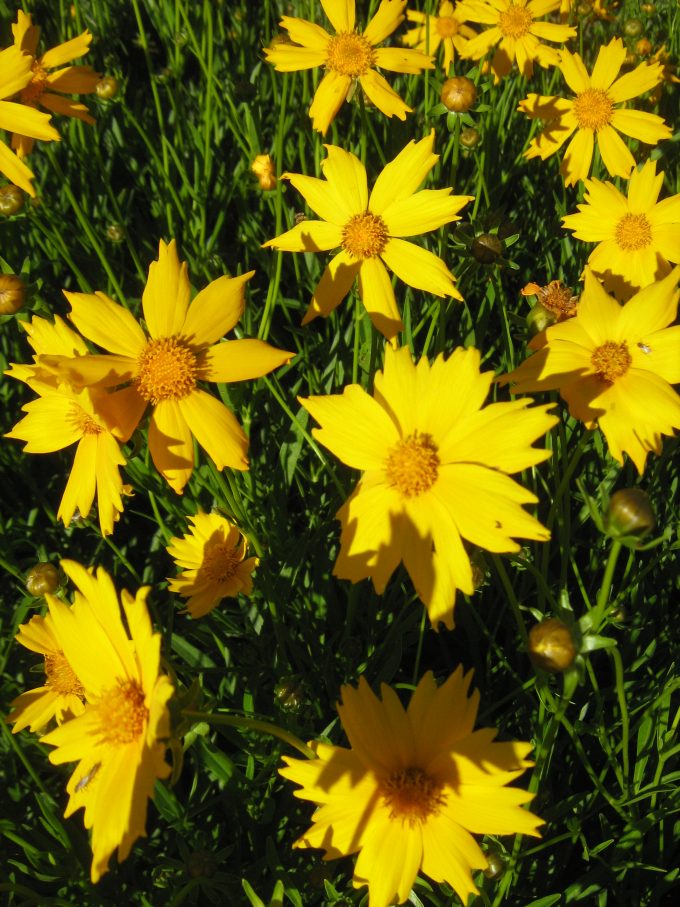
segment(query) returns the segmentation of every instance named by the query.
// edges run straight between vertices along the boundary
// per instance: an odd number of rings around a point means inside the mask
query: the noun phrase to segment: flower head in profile
[[[181,538],[173,537],[166,549],[182,572],[175,578],[169,578],[169,591],[187,598],[187,609],[193,618],[202,617],[209,613],[226,597],[233,597],[240,593],[248,595],[252,592],[252,572],[259,562],[256,557],[246,558],[247,542],[240,530],[220,514],[199,512],[190,519],[192,529]]]
[[[663,435],[671,435],[680,425],[680,397],[670,385],[680,382],[680,326],[674,326],[680,293],[677,289],[680,268],[676,267],[667,277],[644,288],[622,306],[606,292],[590,269],[586,268],[585,289],[580,299],[576,317],[546,329],[542,347],[501,381],[514,383],[513,393],[557,390],[568,405],[571,415],[591,428],[599,427],[605,436],[612,456],[623,465],[625,451],[642,475],[648,452],[661,453]]]
[[[145,834],[147,804],[157,779],[169,776],[170,768],[165,761],[166,740],[170,732],[168,702],[175,691],[168,677],[160,673],[160,635],[153,632],[146,603],[149,587],[139,590],[135,596],[123,590],[120,600],[109,575],[101,568],[94,572],[72,561],[62,561],[62,568],[76,587],[73,608],[51,594],[46,596],[52,621],[65,656],[82,685],[87,701],[82,713],[44,736],[41,741],[55,748],[49,756],[51,763],[78,762],[66,787],[69,797],[65,817],[84,807],[84,826],[92,831],[92,881],[96,883],[107,870],[111,855],[117,848],[119,861],[126,859],[135,840]]]
[[[15,639],[26,648],[44,657],[45,685],[25,692],[14,699],[11,704],[12,710],[6,720],[14,724],[13,734],[27,727],[33,732],[40,732],[53,718],[59,724],[81,714],[85,708],[85,693],[81,683],[62,651],[51,616],[47,614],[44,618],[35,614],[29,622],[20,626]]]
[[[53,356],[49,364],[76,386],[103,388],[126,385],[119,391],[133,430],[150,404],[153,408],[148,433],[149,452],[158,470],[177,493],[181,493],[192,472],[194,463],[194,436],[218,468],[248,469],[248,440],[234,415],[224,404],[201,388],[199,381],[226,382],[254,379],[289,361],[293,355],[254,338],[219,342],[223,335],[234,327],[244,311],[244,286],[254,272],[233,278],[223,276],[198,293],[192,302],[186,264],[179,261],[174,239],[168,246],[160,240],[159,259],[151,264],[141,304],[149,337],[130,311],[101,293],[89,294],[64,292],[72,307],[71,319],[82,335],[111,352],[107,354],[86,355],[71,359]]]
[[[8,100],[26,87],[32,79],[32,58],[13,46],[0,50],[0,129],[47,141],[60,140],[59,134],[50,124],[50,115],[27,107],[23,104]],[[34,176],[32,172],[0,138],[0,171],[12,182],[33,197],[36,193],[31,182]]]
[[[611,183],[593,179],[585,181],[585,202],[578,206],[578,212],[562,218],[563,227],[573,231],[576,239],[599,243],[591,253],[587,263],[606,288],[621,298],[626,298],[639,289],[667,275],[671,269],[670,263],[680,263],[680,194],[658,201],[664,178],[663,172],[656,174],[656,162],[648,160],[643,167],[632,171],[626,197]]]
[[[477,892],[471,873],[489,865],[473,834],[525,834],[535,836],[543,821],[523,807],[534,795],[509,785],[533,764],[526,759],[532,744],[519,742],[494,742],[495,729],[474,730],[479,701],[478,692],[468,696],[471,677],[459,668],[438,688],[430,671],[420,681],[405,710],[394,690],[383,683],[380,698],[375,695],[362,676],[357,687],[343,686],[338,711],[350,748],[313,742],[317,758],[309,761],[285,757],[281,775],[300,786],[295,795],[318,805],[310,827],[295,843],[294,847],[323,849],[327,860],[358,853],[353,880],[354,887],[368,886],[370,907],[385,907],[406,902],[419,871],[437,882],[450,884],[465,905],[469,895]]]
[[[288,172],[282,175],[302,194],[309,206],[322,220],[304,220],[290,230],[263,245],[285,251],[325,251],[341,248],[326,267],[303,320],[304,325],[319,315],[327,317],[346,296],[357,278],[361,299],[375,327],[388,339],[392,339],[403,326],[386,266],[407,284],[440,297],[447,295],[462,299],[454,285],[454,277],[441,259],[432,253],[403,239],[436,229],[459,218],[456,214],[472,199],[468,196],[451,196],[451,188],[416,191],[439,158],[433,153],[434,135],[434,131],[418,142],[411,141],[380,173],[369,196],[366,169],[356,156],[336,146],[326,145],[328,156],[321,164],[326,180]]]
[[[515,61],[522,75],[528,78],[532,76],[534,61],[543,67],[556,66],[560,60],[557,50],[541,42],[548,41],[561,44],[576,35],[576,30],[568,25],[545,22],[542,18],[559,8],[559,0],[462,0],[457,7],[457,15],[463,20],[490,26],[467,42],[461,53],[463,57],[477,60],[486,55],[492,47],[496,48],[490,64],[496,82],[509,74]]]
[[[425,69],[433,69],[432,57],[415,50],[391,47],[387,48],[378,47],[403,21],[407,0],[382,0],[374,16],[362,33],[355,28],[355,0],[321,0],[321,4],[335,32],[332,36],[322,27],[306,20],[283,15],[280,25],[287,31],[292,43],[277,42],[265,50],[266,59],[279,71],[286,72],[324,67],[326,71],[317,88],[309,113],[315,130],[325,134],[357,80],[368,98],[384,115],[404,120],[411,110],[377,71],[376,67],[399,73],[419,74]]]
[[[457,52],[461,55],[469,39],[476,37],[476,32],[465,23],[465,19],[450,0],[441,0],[437,15],[427,15],[422,12],[411,10],[406,11],[407,20],[417,24],[401,39],[404,44],[421,52],[434,55],[441,47],[444,56],[443,65],[444,74],[448,74]]]
[[[347,386],[341,395],[317,396],[299,400],[322,427],[313,431],[314,436],[345,464],[364,471],[361,480],[336,515],[342,524],[341,546],[334,570],[336,576],[356,582],[369,576],[379,594],[402,560],[435,628],[440,620],[452,628],[456,589],[471,595],[474,590],[472,567],[463,540],[493,552],[519,551],[515,537],[546,541],[550,533],[521,506],[538,502],[536,496],[511,479],[510,475],[545,460],[551,452],[530,446],[558,421],[547,412],[550,406],[527,408],[528,400],[483,405],[494,377],[492,372],[479,373],[480,357],[478,350],[457,348],[447,360],[440,354],[431,366],[424,357],[415,365],[407,348],[396,350],[386,347],[384,371],[376,373],[373,398],[358,385]]]
[[[275,188],[277,181],[275,173],[274,162],[269,154],[261,154],[256,156],[251,165],[251,170],[255,175],[262,190],[266,191]]]
[[[33,108],[42,107],[55,114],[70,116],[91,124],[95,123],[86,106],[62,95],[66,94],[87,94],[95,92],[100,75],[88,66],[78,66],[66,65],[83,56],[88,50],[93,36],[86,30],[77,37],[54,47],[38,57],[38,46],[41,28],[32,24],[32,16],[19,9],[16,22],[12,26],[15,47],[31,58],[31,79],[18,95],[22,104]],[[17,130],[12,139],[12,146],[21,158],[32,151],[34,138]]]
[[[53,324],[37,316],[24,326],[35,354],[33,365],[13,364],[6,374],[23,381],[40,396],[21,407],[26,415],[4,436],[25,442],[25,453],[51,453],[77,444],[72,469],[56,516],[67,526],[77,512],[83,517],[88,516],[96,496],[98,503],[99,524],[103,536],[111,534],[123,508],[122,495],[129,493],[129,487],[123,484],[119,470],[126,462],[119,445],[129,439],[136,424],[127,407],[127,394],[94,388],[75,388],[67,381],[38,365],[41,356],[81,356],[88,352],[83,340],[57,316]]]
[[[618,132],[651,145],[670,137],[672,133],[661,117],[650,113],[621,107],[622,103],[653,88],[664,78],[661,63],[641,63],[632,71],[618,76],[626,55],[626,49],[620,38],[613,38],[608,45],[600,47],[593,71],[590,76],[580,56],[565,50],[561,51],[559,67],[565,80],[576,97],[570,98],[530,94],[518,107],[531,118],[546,121],[548,125],[531,141],[525,156],[544,160],[556,152],[573,135],[566,149],[561,168],[567,186],[588,178],[596,139],[603,163],[610,175],[628,178],[635,164],[633,156]]]

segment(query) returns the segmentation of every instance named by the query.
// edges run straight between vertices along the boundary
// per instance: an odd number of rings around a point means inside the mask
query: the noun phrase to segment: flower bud
[[[576,649],[571,631],[563,621],[557,618],[547,618],[533,626],[529,633],[529,656],[534,666],[550,673],[559,673],[565,671],[572,663],[576,655]]]
[[[476,147],[479,143],[481,139],[481,135],[477,129],[473,127],[467,127],[462,129],[460,135],[460,142],[463,147],[470,149]]]
[[[293,713],[298,712],[304,704],[305,696],[304,689],[300,681],[294,677],[285,677],[276,686],[274,690],[274,697],[278,705],[282,710]]]
[[[273,189],[276,185],[277,180],[275,174],[274,164],[269,154],[262,154],[256,156],[250,168],[257,178],[261,189],[265,191]]]
[[[59,585],[59,573],[56,567],[52,564],[48,562],[39,562],[30,569],[27,574],[25,583],[27,591],[32,595],[36,597],[41,597],[47,594],[53,594],[57,589]]]
[[[611,497],[607,513],[607,529],[614,537],[625,536],[634,536],[638,538],[642,538],[654,530],[657,521],[648,496],[641,488],[628,488],[616,491]]]
[[[622,65],[625,67],[632,67],[636,65],[637,61],[637,57],[634,52],[629,50],[626,54]]]
[[[643,3],[640,8],[645,14],[650,15],[655,12],[655,6],[651,3]]]
[[[20,277],[12,274],[0,274],[0,315],[13,315],[23,307],[25,299],[25,286]]]
[[[0,214],[7,216],[11,216],[16,214],[23,208],[24,202],[24,195],[20,188],[12,184],[8,184],[0,187]]]
[[[497,878],[502,872],[504,868],[504,861],[500,853],[494,849],[490,849],[486,854],[488,866],[483,870],[485,876],[489,879]]]
[[[526,323],[530,333],[533,337],[547,328],[556,323],[556,315],[547,309],[538,301],[532,308],[526,317]]]
[[[475,84],[468,78],[463,76],[458,76],[446,80],[443,84],[440,97],[441,101],[448,110],[457,113],[463,113],[468,111],[475,103],[477,96],[477,92]]]
[[[474,258],[479,262],[483,264],[492,264],[502,255],[503,249],[502,243],[495,234],[484,233],[476,236],[471,245],[471,252]]]
[[[624,34],[628,37],[638,37],[642,34],[644,27],[642,21],[638,18],[629,18],[624,23]]]
[[[653,49],[651,43],[647,37],[642,37],[635,43],[635,49],[638,56],[643,57],[649,56]]]
[[[119,82],[114,76],[104,76],[96,84],[96,95],[103,100],[111,100],[119,93]]]

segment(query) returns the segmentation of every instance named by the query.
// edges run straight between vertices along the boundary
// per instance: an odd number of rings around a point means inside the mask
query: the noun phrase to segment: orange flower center
[[[104,431],[104,428],[96,422],[94,418],[84,410],[78,404],[74,403],[69,413],[69,419],[81,433],[83,435],[97,435]]]
[[[74,695],[84,700],[85,692],[83,687],[63,653],[60,651],[44,656],[44,666],[46,677],[46,685],[52,687],[59,695]]]
[[[342,230],[342,247],[354,258],[362,260],[379,256],[383,250],[389,238],[387,227],[381,217],[370,212],[366,212],[352,217]]]
[[[23,104],[36,105],[40,100],[48,85],[48,73],[36,59],[32,66],[32,70],[33,74],[31,82],[20,92],[20,99]]]
[[[424,821],[430,816],[438,812],[444,801],[442,794],[442,784],[419,768],[411,767],[395,772],[380,782],[380,791],[390,811],[390,818],[406,820],[412,825]]]
[[[591,365],[598,376],[609,383],[613,383],[627,372],[632,362],[632,358],[625,342],[619,343],[607,341],[592,352],[591,359]]]
[[[578,297],[573,295],[570,289],[562,284],[560,280],[553,280],[546,286],[539,289],[539,299],[542,305],[557,317],[557,321],[563,321],[576,315]]]
[[[376,61],[374,48],[365,36],[354,32],[341,32],[331,38],[327,46],[326,68],[352,78],[357,78],[365,75],[374,66]]]
[[[133,742],[144,732],[149,715],[145,702],[145,694],[137,680],[123,680],[103,694],[97,706],[100,719],[100,732],[105,743],[120,746]]]
[[[385,470],[388,484],[396,488],[404,497],[411,498],[428,491],[437,480],[440,461],[437,448],[429,434],[421,434],[416,432],[397,443],[388,454]]]
[[[437,32],[442,39],[450,38],[458,34],[460,26],[460,23],[452,17],[439,17],[436,21],[436,28]]]
[[[182,339],[176,336],[171,336],[150,341],[140,356],[138,362],[138,375],[136,379],[136,387],[142,397],[154,404],[164,400],[178,400],[190,395],[195,388],[198,368],[195,354]]]
[[[533,22],[533,17],[529,10],[522,6],[515,6],[512,2],[505,11],[500,13],[498,25],[503,37],[515,39],[516,40],[521,38],[528,33]]]
[[[649,246],[652,241],[652,234],[651,225],[645,214],[637,214],[627,213],[618,222],[615,229],[615,241],[620,248],[625,251],[635,251]]]
[[[579,128],[597,131],[610,123],[614,109],[613,102],[609,96],[603,89],[589,88],[578,94],[573,103],[573,111],[578,124]]]
[[[201,569],[210,581],[220,585],[232,578],[238,565],[242,559],[242,553],[241,546],[229,545],[223,537],[210,542],[205,547]]]

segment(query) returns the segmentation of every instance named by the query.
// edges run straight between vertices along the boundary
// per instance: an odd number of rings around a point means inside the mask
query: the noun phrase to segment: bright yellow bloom
[[[102,535],[110,535],[123,509],[122,496],[129,493],[129,487],[123,484],[119,470],[126,462],[118,444],[129,439],[136,425],[127,408],[126,391],[110,393],[103,389],[73,388],[68,382],[41,368],[39,364],[29,365],[13,364],[6,374],[25,382],[39,397],[23,406],[21,410],[27,414],[4,436],[26,442],[25,453],[49,453],[77,444],[73,465],[57,514],[58,518],[68,526],[77,510],[82,517],[88,516],[96,495],[98,502],[99,521]],[[36,316],[30,324],[24,323],[37,363],[41,356],[81,356],[88,352],[81,338],[57,316],[53,324]]]
[[[585,203],[577,206],[579,213],[568,215],[562,219],[563,226],[573,231],[576,239],[599,243],[588,259],[589,268],[604,282],[605,287],[621,298],[626,298],[639,289],[667,275],[671,269],[669,262],[680,263],[680,193],[657,202],[664,180],[663,172],[656,174],[656,162],[648,160],[641,169],[634,170],[631,176],[626,197],[610,182],[603,182],[594,179],[585,181]]]
[[[15,47],[31,57],[32,80],[20,91],[19,99],[22,104],[32,108],[43,107],[52,112],[80,119],[90,124],[95,123],[86,106],[61,96],[74,93],[86,94],[95,92],[100,75],[88,66],[63,66],[81,57],[88,51],[92,36],[87,30],[77,37],[48,50],[40,57],[36,56],[41,29],[33,25],[31,16],[20,9],[17,13],[17,22],[12,25]],[[11,144],[21,158],[33,149],[34,139],[16,129]],[[54,73],[47,71],[59,67]]]
[[[50,116],[15,102],[4,99],[14,96],[28,85],[32,77],[31,65],[33,60],[15,47],[8,47],[0,52],[0,128],[12,132],[19,132],[23,135],[50,141],[60,139],[58,132],[49,124]],[[0,170],[9,180],[34,197],[36,193],[32,185],[33,173],[8,147],[4,141],[0,140]]]
[[[533,764],[526,759],[532,747],[528,742],[494,742],[496,729],[474,730],[480,694],[467,695],[472,675],[459,668],[438,688],[430,671],[421,679],[405,711],[393,689],[383,683],[379,699],[361,677],[357,688],[342,686],[338,712],[351,748],[312,743],[318,758],[310,761],[284,757],[282,776],[302,786],[295,795],[318,805],[310,828],[293,846],[326,850],[325,860],[358,853],[353,880],[356,889],[368,884],[370,907],[382,907],[406,901],[419,872],[453,887],[464,905],[471,893],[478,893],[471,872],[489,865],[472,834],[525,834],[535,836],[543,820],[521,807],[534,796],[509,784]]]
[[[457,7],[458,16],[463,20],[491,26],[469,41],[461,52],[462,57],[478,60],[497,45],[491,64],[495,82],[509,74],[515,61],[522,75],[528,78],[533,75],[533,63],[538,62],[542,67],[556,66],[559,61],[559,53],[541,41],[561,43],[576,35],[576,30],[570,26],[537,20],[559,8],[559,0],[462,0]]]
[[[543,406],[526,409],[528,400],[483,405],[493,380],[493,372],[479,373],[480,355],[476,349],[458,349],[446,360],[440,354],[431,366],[424,357],[414,366],[409,350],[386,348],[384,371],[376,373],[373,398],[358,385],[347,386],[342,395],[316,396],[299,400],[322,427],[313,431],[314,436],[346,465],[365,471],[355,490],[336,515],[342,524],[341,548],[333,571],[336,576],[356,582],[369,576],[379,594],[402,559],[435,628],[440,620],[451,628],[457,587],[470,595],[474,590],[471,562],[462,540],[494,552],[519,551],[515,537],[545,541],[550,533],[521,506],[538,502],[536,496],[508,477],[548,458],[551,452],[530,446],[558,421]]]
[[[435,54],[441,45],[444,55],[443,69],[447,75],[455,58],[455,52],[462,53],[469,39],[476,37],[476,32],[464,23],[465,19],[450,0],[442,0],[437,15],[427,15],[420,11],[406,10],[407,21],[418,23],[402,39],[403,43],[424,53]]]
[[[251,170],[257,178],[261,189],[266,191],[275,188],[277,181],[275,171],[274,164],[269,154],[262,154],[256,156],[251,166]]]
[[[580,56],[563,50],[559,67],[566,82],[575,94],[573,99],[532,94],[519,104],[519,109],[532,118],[547,121],[547,127],[532,140],[525,154],[527,158],[539,157],[544,160],[556,152],[575,131],[574,135],[566,150],[560,170],[567,186],[588,178],[596,138],[602,160],[610,175],[628,178],[636,162],[617,131],[651,145],[670,137],[671,131],[662,118],[650,113],[622,108],[618,105],[651,89],[663,79],[663,67],[658,63],[642,63],[635,69],[617,78],[626,55],[626,49],[620,38],[613,38],[608,45],[600,48],[593,71],[589,76]]]
[[[382,0],[376,13],[362,34],[355,27],[355,0],[321,0],[321,4],[336,33],[332,36],[322,27],[306,20],[287,16],[282,17],[280,24],[287,31],[292,43],[277,42],[265,50],[266,59],[280,72],[298,71],[323,66],[326,72],[318,86],[309,112],[314,128],[325,134],[357,79],[370,101],[388,117],[396,116],[403,121],[411,110],[377,71],[376,67],[400,73],[418,74],[434,67],[431,57],[416,50],[378,47],[403,21],[407,0]]]
[[[51,365],[79,386],[111,387],[126,384],[127,413],[135,428],[150,403],[153,407],[148,434],[149,451],[157,468],[176,492],[181,493],[192,472],[194,463],[193,436],[219,468],[248,469],[248,441],[237,419],[223,403],[200,388],[199,381],[226,382],[258,378],[292,359],[293,355],[254,338],[217,342],[236,325],[244,310],[244,286],[254,272],[232,278],[224,276],[212,282],[190,302],[190,286],[185,262],[180,265],[174,240],[168,245],[160,240],[159,259],[151,265],[141,304],[149,337],[129,311],[100,292],[93,294],[64,292],[72,307],[71,320],[84,336],[113,353],[109,355],[87,355],[70,360],[53,358]]]
[[[670,386],[680,382],[680,326],[669,327],[675,319],[680,294],[677,290],[680,268],[676,267],[667,277],[646,287],[622,306],[608,295],[590,269],[586,268],[585,288],[575,317],[547,329],[544,336],[545,345],[501,381],[514,383],[513,393],[557,390],[568,405],[572,416],[583,421],[588,428],[599,427],[605,436],[612,456],[622,465],[626,451],[642,475],[649,450],[661,453],[663,434],[670,435],[680,426],[680,397]]]
[[[321,163],[325,180],[292,173],[283,174],[303,196],[309,206],[322,220],[303,221],[287,232],[263,244],[284,251],[327,251],[340,246],[341,250],[328,264],[316,289],[302,323],[306,324],[319,315],[327,317],[346,296],[357,278],[362,301],[375,327],[388,339],[392,339],[403,326],[386,266],[408,285],[440,297],[447,295],[462,299],[454,285],[454,277],[441,259],[432,253],[400,238],[431,231],[458,219],[457,212],[473,198],[466,196],[451,196],[452,188],[416,191],[439,158],[433,153],[434,135],[433,131],[419,142],[412,141],[381,171],[369,196],[365,166],[354,155],[336,146],[327,145],[328,158]]]
[[[126,859],[135,840],[145,834],[147,804],[158,778],[167,778],[171,769],[163,760],[170,729],[167,703],[175,691],[168,677],[160,673],[160,634],[153,633],[146,603],[149,587],[141,588],[134,597],[124,589],[120,597],[125,617],[124,625],[118,596],[109,575],[101,568],[96,573],[72,561],[62,561],[62,567],[77,588],[72,608],[51,594],[46,596],[52,620],[64,654],[85,691],[87,702],[84,712],[46,735],[41,741],[57,748],[49,754],[51,763],[79,762],[66,787],[69,797],[65,817],[84,807],[84,826],[92,831],[92,881],[96,883],[108,868],[109,859],[117,847],[119,861]]]
[[[199,618],[209,613],[226,597],[233,597],[240,593],[248,596],[252,591],[252,572],[259,562],[256,557],[245,558],[247,541],[239,529],[220,514],[199,512],[194,516],[189,518],[192,525],[191,531],[180,538],[172,537],[166,549],[183,571],[175,578],[169,578],[169,590],[188,599],[187,608],[193,618]]]
[[[16,638],[17,642],[44,657],[45,685],[20,694],[11,703],[12,710],[7,720],[14,723],[13,734],[27,727],[33,732],[40,731],[54,718],[59,724],[83,713],[85,696],[83,687],[64,654],[55,633],[54,622],[49,614],[44,618],[35,614],[28,623],[20,625]]]

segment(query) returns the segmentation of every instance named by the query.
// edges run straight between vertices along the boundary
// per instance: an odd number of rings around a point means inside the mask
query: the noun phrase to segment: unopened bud
[[[533,337],[538,334],[555,323],[557,319],[554,313],[545,308],[539,301],[532,308],[526,317],[526,323],[530,333]]]
[[[624,34],[628,37],[639,37],[642,33],[644,27],[642,21],[638,18],[629,18],[624,23]]]
[[[467,127],[462,129],[460,135],[460,142],[463,147],[471,149],[477,146],[480,142],[481,136],[478,130],[473,127]]]
[[[653,48],[651,43],[647,37],[642,37],[636,42],[635,49],[637,54],[641,57],[646,57],[651,53]]]
[[[504,861],[500,853],[494,849],[490,849],[486,854],[488,866],[483,870],[485,876],[490,879],[497,878],[502,872],[505,866]]]
[[[12,184],[8,184],[0,187],[0,214],[7,216],[11,216],[16,214],[23,208],[24,202],[24,195],[20,188]]]
[[[463,76],[458,76],[446,80],[443,84],[440,97],[441,101],[448,110],[457,113],[463,113],[468,111],[475,103],[477,96],[477,92],[475,84],[468,78]]]
[[[535,667],[550,673],[559,673],[565,671],[572,663],[576,655],[576,649],[571,631],[563,621],[557,618],[547,618],[533,626],[529,633],[529,656]]]
[[[0,274],[0,315],[13,315],[23,307],[25,299],[25,286],[20,277],[12,274]]]
[[[119,90],[119,82],[114,76],[105,76],[100,79],[96,85],[96,95],[103,100],[110,100],[118,94]]]
[[[32,595],[36,597],[42,597],[46,594],[53,594],[57,589],[59,585],[59,573],[56,567],[52,564],[48,562],[40,562],[32,567],[27,573],[25,583],[27,591]]]
[[[654,4],[650,3],[644,3],[640,5],[641,11],[648,15],[654,13],[655,9]]]
[[[613,537],[630,536],[642,538],[654,530],[656,523],[656,518],[648,496],[641,488],[629,488],[619,490],[611,496],[607,513],[607,529]]]
[[[106,237],[108,241],[115,244],[119,244],[124,240],[125,232],[123,226],[117,223],[111,223],[106,228]]]
[[[298,712],[304,703],[305,697],[304,689],[300,681],[294,677],[288,677],[282,679],[275,688],[274,693],[274,697],[279,707],[285,711],[293,713]]]
[[[474,258],[479,262],[483,264],[492,264],[502,255],[503,249],[502,243],[495,234],[484,233],[476,236],[471,245],[471,252]]]

